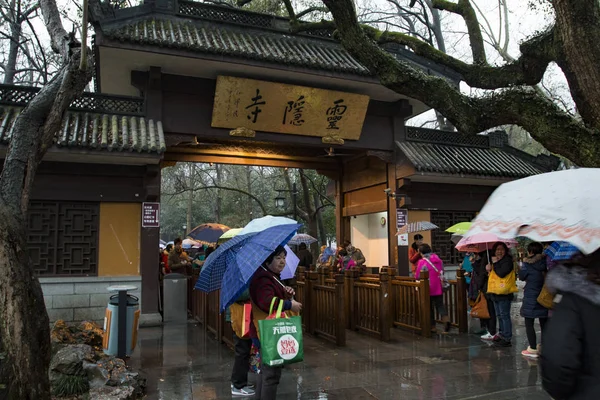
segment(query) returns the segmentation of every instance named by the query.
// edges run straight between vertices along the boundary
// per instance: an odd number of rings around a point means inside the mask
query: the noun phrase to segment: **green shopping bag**
[[[295,363],[303,361],[303,342],[301,316],[288,317],[282,312],[283,301],[280,301],[276,314],[273,317],[273,306],[275,301],[275,297],[272,302],[268,319],[258,321],[261,347],[260,350],[262,363],[271,366],[277,366]]]

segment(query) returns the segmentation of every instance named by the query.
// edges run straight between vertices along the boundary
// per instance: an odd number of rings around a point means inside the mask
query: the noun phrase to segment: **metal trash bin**
[[[111,296],[106,310],[104,322],[104,328],[103,345],[104,353],[108,355],[118,356],[119,322],[119,293]],[[126,330],[125,355],[130,356],[133,352],[136,346],[140,312],[139,305],[139,299],[135,296],[127,294],[126,322],[125,323]]]
[[[164,323],[187,323],[187,278],[185,275],[177,273],[172,273],[164,276],[163,283],[163,319]]]

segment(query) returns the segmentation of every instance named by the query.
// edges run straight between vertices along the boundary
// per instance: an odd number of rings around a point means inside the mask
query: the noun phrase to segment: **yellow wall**
[[[100,208],[99,256],[98,276],[140,275],[140,243],[141,221],[141,203],[101,203]]]
[[[421,221],[430,221],[431,216],[430,211],[412,210],[408,210],[408,223],[416,222]],[[423,232],[417,232],[420,234],[423,236],[423,242],[431,245],[431,231],[425,231]],[[409,234],[408,242],[409,240],[409,247],[414,241],[413,237],[418,233],[416,232]]]

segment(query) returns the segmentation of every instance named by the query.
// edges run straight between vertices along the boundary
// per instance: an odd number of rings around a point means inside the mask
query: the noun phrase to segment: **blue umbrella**
[[[246,289],[253,274],[266,258],[274,251],[277,246],[287,243],[301,225],[296,224],[274,226],[265,230],[235,237],[221,246],[209,256],[205,263],[195,287],[206,292],[213,291],[221,287],[221,307],[222,311],[237,299],[241,293]]]
[[[277,247],[277,246],[286,244],[302,225],[297,224],[274,226],[256,234],[245,244],[229,251],[226,258],[227,269],[223,277],[221,288],[220,301],[221,311],[223,311],[235,301],[248,286],[253,275],[260,266]]]
[[[571,258],[575,255],[580,253],[580,250],[575,246],[567,242],[563,241],[555,241],[544,250],[544,254],[550,257],[551,260],[554,261],[567,260]]]

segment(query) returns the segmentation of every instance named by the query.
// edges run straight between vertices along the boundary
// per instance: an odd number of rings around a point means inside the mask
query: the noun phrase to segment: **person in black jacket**
[[[498,295],[493,293],[488,295],[493,302],[499,323],[499,334],[495,336],[493,340],[497,346],[506,347],[511,347],[512,333],[512,323],[510,315],[511,302],[515,299],[513,294]],[[513,260],[505,243],[501,242],[497,242],[493,247],[492,252],[492,263],[487,264],[486,269],[488,273],[493,270],[498,277],[503,278],[512,272],[514,268]]]
[[[546,257],[543,253],[543,245],[534,241],[527,246],[528,257],[523,260],[523,264],[519,271],[519,279],[526,282],[520,314],[525,320],[525,324],[529,347],[520,353],[524,356],[534,358],[538,358],[537,340],[534,325],[535,319],[539,319],[542,335],[548,316],[548,310],[536,301],[544,284],[545,274],[547,270],[546,265]]]
[[[552,315],[545,328],[542,338],[543,351],[541,355],[542,383],[548,394],[556,400],[587,400],[598,399],[600,394],[600,256],[600,249],[587,256],[578,255],[561,266],[554,267],[548,274],[546,281],[549,290],[557,293]]]

